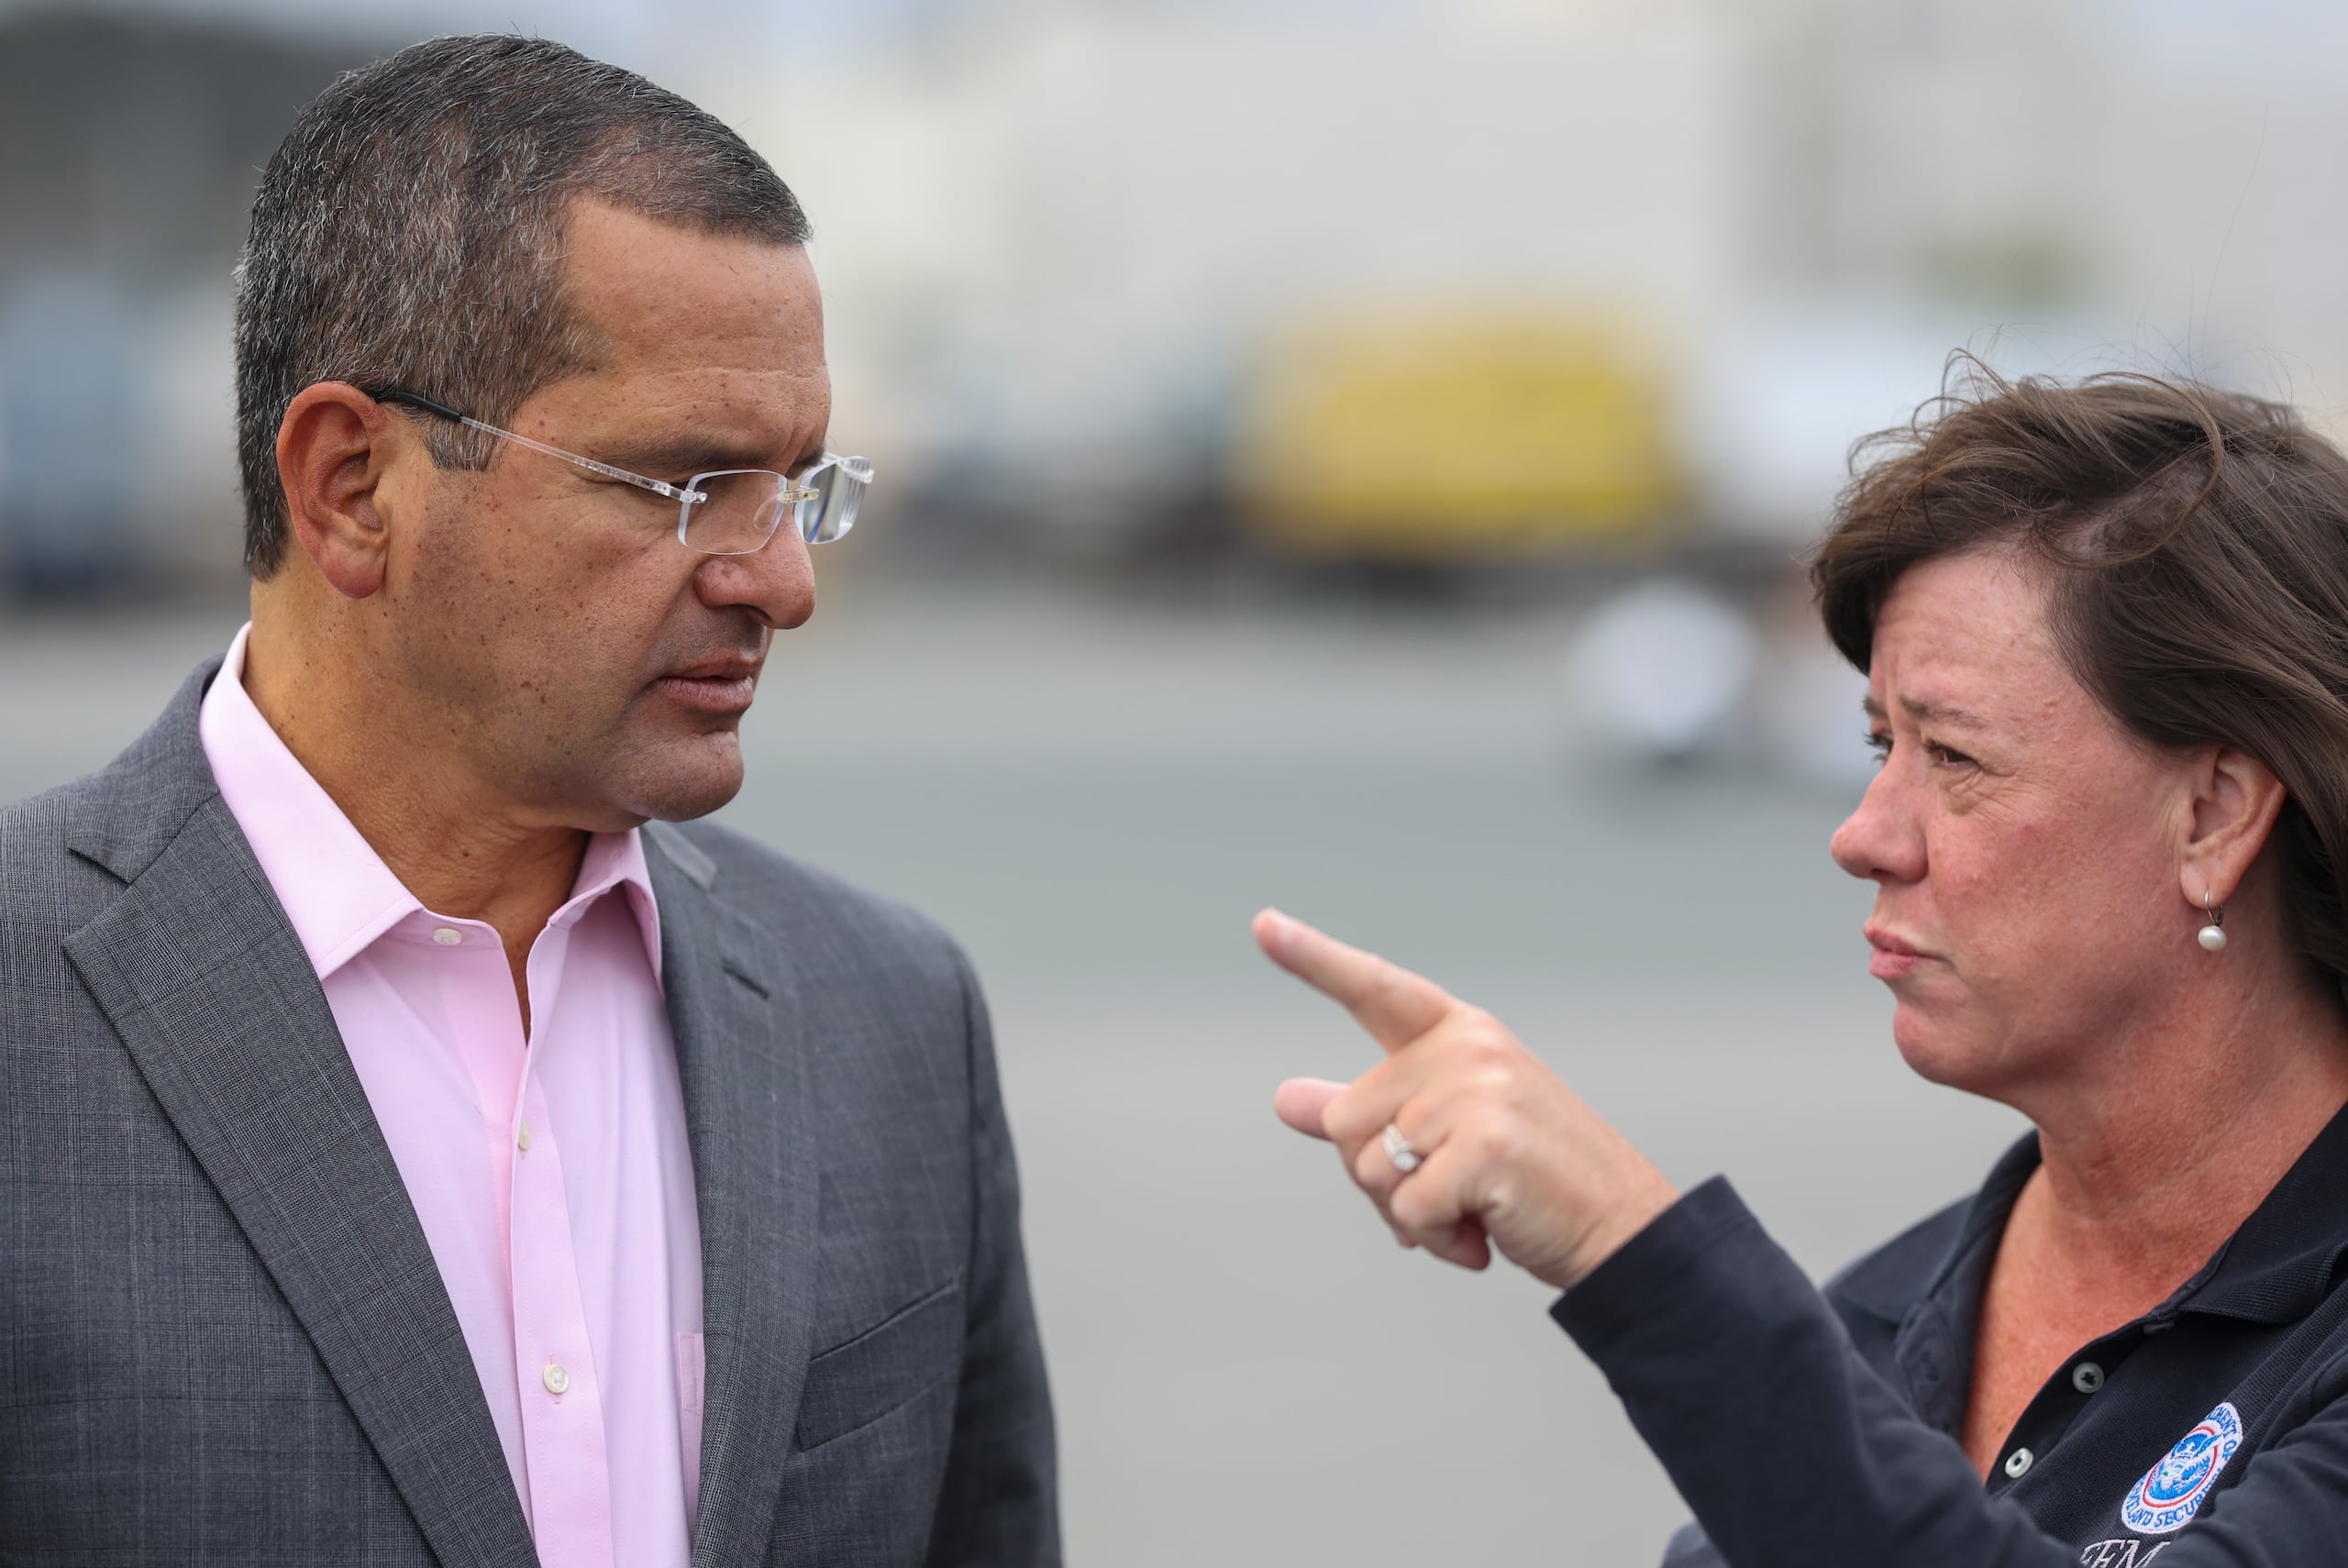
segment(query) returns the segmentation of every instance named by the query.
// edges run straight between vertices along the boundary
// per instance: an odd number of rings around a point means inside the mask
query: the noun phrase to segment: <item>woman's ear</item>
[[[2288,794],[2281,780],[2265,764],[2245,751],[2222,746],[2210,749],[2194,768],[2189,832],[2180,859],[2180,889],[2187,901],[2198,907],[2228,902],[2267,842]]]
[[[393,415],[353,385],[329,381],[307,386],[293,399],[280,425],[276,457],[292,536],[328,583],[347,597],[364,600],[379,591],[384,581],[389,535],[378,498],[391,447],[396,444]]]

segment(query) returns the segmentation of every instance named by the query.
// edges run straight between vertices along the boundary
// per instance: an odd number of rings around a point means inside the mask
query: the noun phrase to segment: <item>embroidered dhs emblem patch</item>
[[[2221,1403],[2188,1432],[2130,1492],[2120,1509],[2126,1527],[2143,1534],[2166,1534],[2179,1529],[2195,1516],[2224,1466],[2242,1444],[2243,1427],[2238,1412],[2231,1403]]]

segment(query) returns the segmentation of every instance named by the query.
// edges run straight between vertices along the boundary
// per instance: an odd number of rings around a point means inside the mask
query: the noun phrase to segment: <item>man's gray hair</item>
[[[325,380],[413,391],[497,425],[543,385],[595,366],[600,342],[560,289],[566,210],[581,195],[705,233],[800,245],[811,232],[798,202],[767,162],[714,116],[631,72],[546,40],[484,34],[431,39],[343,76],[306,106],[264,171],[238,275],[235,336],[238,443],[249,571],[265,580],[282,563],[289,525],[274,447],[286,408],[301,389]],[[436,463],[479,468],[494,444],[470,430],[434,420],[425,428]]]

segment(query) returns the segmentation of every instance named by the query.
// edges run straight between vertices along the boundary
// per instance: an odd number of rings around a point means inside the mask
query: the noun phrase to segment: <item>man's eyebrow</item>
[[[637,444],[615,447],[599,457],[610,464],[656,477],[736,469],[766,469],[771,466],[771,450],[703,433],[694,433],[669,438],[652,438]]]

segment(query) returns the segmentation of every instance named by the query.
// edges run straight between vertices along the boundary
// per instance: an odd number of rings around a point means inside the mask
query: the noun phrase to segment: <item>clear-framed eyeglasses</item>
[[[824,453],[795,477],[762,469],[723,469],[694,474],[679,485],[629,471],[491,425],[405,389],[369,390],[375,402],[409,406],[679,502],[677,536],[681,545],[704,554],[723,556],[755,553],[765,546],[788,514],[798,537],[811,545],[835,541],[850,532],[874,471],[867,458]]]

